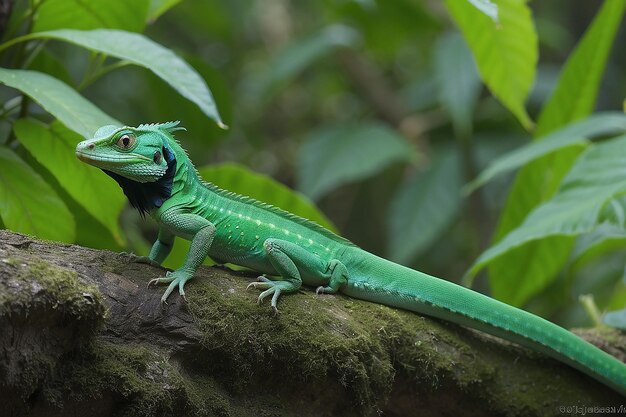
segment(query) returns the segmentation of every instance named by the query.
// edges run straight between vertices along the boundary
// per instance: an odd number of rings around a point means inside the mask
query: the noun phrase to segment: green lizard
[[[94,137],[77,144],[76,153],[79,159],[102,170],[117,181],[132,204],[144,216],[146,212],[158,222],[159,232],[148,257],[140,257],[139,261],[160,264],[171,250],[175,235],[190,240],[191,246],[182,267],[162,277],[151,280],[149,284],[169,284],[161,299],[164,304],[175,288],[184,297],[184,287],[207,256],[220,263],[231,262],[277,278],[271,279],[262,276],[248,286],[263,290],[258,297],[259,303],[271,295],[271,306],[276,312],[279,295],[296,291],[304,284],[317,286],[317,294],[343,292],[349,296],[436,317],[480,330],[540,351],[585,373],[626,396],[626,365],[568,331],[544,319],[450,282],[407,268],[366,252],[347,240],[314,223],[272,206],[222,189],[201,180],[186,153],[173,137],[173,132],[182,129],[177,122],[129,127],[104,126],[97,131]]]

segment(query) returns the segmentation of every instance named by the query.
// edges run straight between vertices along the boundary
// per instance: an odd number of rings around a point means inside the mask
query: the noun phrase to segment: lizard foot
[[[131,254],[130,253],[132,262],[146,264],[156,267],[161,268],[161,265],[157,262],[146,256],[137,256],[133,254]]]
[[[262,303],[264,299],[270,295],[272,295],[271,303],[271,307],[273,310],[275,315],[278,314],[277,301],[283,290],[290,290],[289,283],[285,281],[273,281],[263,276],[256,277],[258,281],[250,283],[246,288],[247,289],[254,288],[258,289],[263,290],[258,298],[258,304]]]
[[[149,281],[147,286],[162,284],[170,284],[166,290],[161,298],[161,305],[163,306],[168,304],[166,300],[173,291],[178,287],[181,298],[186,302],[186,298],[184,288],[186,282],[194,276],[184,271],[178,270],[172,272],[167,272],[165,277],[156,278]]]

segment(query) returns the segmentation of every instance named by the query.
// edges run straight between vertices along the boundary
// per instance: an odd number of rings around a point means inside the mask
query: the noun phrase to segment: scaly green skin
[[[163,303],[176,288],[184,298],[184,286],[207,256],[221,263],[228,262],[250,268],[264,274],[281,277],[272,280],[263,276],[249,286],[262,290],[259,302],[271,295],[271,305],[275,312],[279,294],[297,291],[303,283],[317,287],[317,293],[334,293],[340,290],[347,295],[436,317],[477,329],[529,347],[551,356],[580,370],[626,396],[626,365],[618,360],[564,329],[539,317],[460,286],[396,264],[364,251],[346,240],[315,224],[279,209],[246,197],[229,192],[201,180],[185,152],[173,138],[177,122],[158,125],[142,125],[136,128],[108,126],[99,129],[94,138],[77,144],[76,154],[81,160],[104,170],[118,181],[133,204],[153,217],[159,225],[159,234],[147,258],[143,257],[140,261],[160,264],[170,252],[175,235],[192,241],[191,247],[182,267],[150,282],[170,284],[162,297]]]

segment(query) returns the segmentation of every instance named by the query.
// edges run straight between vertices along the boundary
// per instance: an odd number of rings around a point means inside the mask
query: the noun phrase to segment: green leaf
[[[446,0],[446,6],[467,41],[470,48],[473,52],[482,79],[492,92],[517,118],[527,130],[533,126],[524,106],[525,101],[533,84],[538,56],[537,36],[534,28],[530,9],[524,0],[498,0],[499,24],[466,1]]]
[[[591,111],[595,102],[598,83],[605,66],[606,57],[604,51],[608,51],[615,37],[615,28],[622,17],[625,3],[609,1],[605,3],[562,70],[555,92],[545,106],[540,117],[536,133],[543,135],[563,125],[587,116]],[[518,174],[511,189],[494,237],[495,242],[519,225],[533,208],[553,195],[580,152],[580,147],[574,148],[570,147],[562,149],[528,164]],[[551,239],[547,241],[536,241],[497,259],[489,267],[490,284],[500,286],[509,292],[517,292],[519,283],[530,277],[537,282],[551,282],[567,261],[569,251],[575,239],[563,237]]]
[[[473,181],[468,185],[467,190],[471,191],[483,185],[494,178],[505,173],[519,168],[534,160],[566,147],[576,146],[584,148],[589,142],[587,140],[597,136],[612,135],[626,132],[626,114],[618,112],[605,112],[592,115],[583,121],[573,123],[555,132],[505,154],[492,161],[486,169]]]
[[[9,148],[0,146],[0,216],[5,226],[10,229],[19,232],[34,235],[41,238],[69,242],[73,241],[75,234],[75,224],[72,215],[63,202],[49,185],[28,165]]]
[[[626,163],[626,135],[613,140],[590,146],[586,152],[578,159],[563,181],[558,192],[548,201],[539,206],[528,215],[523,224],[509,233],[504,238],[484,252],[473,265],[469,273],[473,276],[483,267],[495,259],[530,242],[549,237],[567,237],[572,238],[585,233],[590,233],[596,227],[603,208],[612,198],[626,192],[626,177],[624,170]],[[526,279],[516,285],[516,291],[510,292],[510,283],[504,280],[494,280],[492,284],[494,293],[499,298],[514,305],[519,305],[548,285],[546,280]],[[569,248],[564,240],[559,246]]]
[[[148,21],[152,22],[159,18],[163,14],[183,0],[151,0],[149,9],[148,14]]]
[[[570,256],[570,269],[578,269],[589,260],[594,259],[603,254],[626,246],[626,231],[623,226],[619,226],[608,222],[604,222],[599,225],[591,232],[578,237]]]
[[[407,263],[427,248],[448,227],[459,211],[461,202],[460,193],[461,181],[460,162],[457,154],[452,152],[445,152],[433,165],[428,171],[421,173],[417,172],[400,186],[391,203],[388,215],[388,256],[393,260],[400,263]]]
[[[228,133],[213,123],[207,123],[207,117],[198,106],[180,95],[172,94],[171,89],[164,85],[161,79],[151,73],[145,73],[143,77],[143,91],[149,91],[151,99],[148,103],[144,96],[139,94],[131,95],[124,101],[129,108],[137,108],[136,116],[141,120],[173,120],[182,119],[184,127],[192,133],[185,138],[186,150],[192,154],[206,154],[217,141],[224,138]],[[189,56],[187,61],[211,87],[213,96],[225,123],[228,123],[233,120],[233,106],[230,87],[219,71],[206,64],[203,59],[195,56]],[[236,108],[239,115],[240,108]]]
[[[605,2],[581,40],[569,57],[560,75],[558,83],[548,102],[543,107],[538,120],[535,136],[543,135],[565,124],[584,118],[593,111],[601,79],[613,42],[626,7],[626,1],[605,1]]]
[[[331,190],[341,185],[369,177],[381,171],[392,163],[400,161],[410,161],[414,156],[414,152],[410,145],[393,131],[383,125],[371,123],[363,123],[356,125],[346,125],[327,127],[322,128],[310,134],[300,149],[298,157],[298,189],[314,200],[319,198]]]
[[[332,231],[336,231],[336,227],[332,223],[308,198],[292,190],[269,177],[252,171],[244,166],[232,163],[207,166],[198,169],[199,173],[205,180],[213,183],[221,188],[256,199],[262,202],[270,204],[315,222],[327,228]]]
[[[171,86],[180,94],[196,104],[209,117],[217,122],[221,127],[225,128],[218,111],[211,93],[205,82],[193,68],[170,50],[139,34],[124,31],[108,29],[98,29],[89,31],[69,30],[59,30],[36,33],[20,38],[24,40],[41,38],[46,39],[55,39],[72,43],[88,49],[125,60],[133,64],[147,68]]]
[[[59,183],[77,203],[84,207],[87,212],[108,228],[120,244],[122,240],[118,224],[118,217],[126,201],[117,184],[100,171],[81,162],[75,157],[75,146],[82,138],[56,121],[49,127],[42,123],[34,120],[22,119],[15,122],[13,128],[18,139],[40,164],[44,166],[55,177]]]
[[[357,32],[352,28],[342,25],[331,25],[316,33],[294,41],[275,56],[270,63],[267,71],[262,78],[259,88],[261,94],[266,94],[285,84],[291,80],[298,74],[318,60],[338,47],[346,47],[355,45],[360,38]]]
[[[72,130],[84,137],[91,137],[99,127],[110,124],[121,125],[121,123],[106,114],[67,85],[60,81],[46,74],[34,71],[0,68],[0,82],[10,87],[18,89],[36,101],[47,111]]]
[[[604,307],[608,310],[614,310],[623,308],[626,304],[626,274],[624,274],[620,280],[616,283],[611,292],[611,296],[607,303]]]
[[[591,232],[578,237],[572,250],[568,262],[568,273],[577,272],[586,265],[598,260],[599,257],[607,253],[617,253],[618,250],[626,248],[626,213],[624,209],[626,205],[626,196],[622,195],[617,198],[612,199],[606,203],[598,219],[599,225]],[[603,258],[602,262],[604,265],[605,261]],[[591,267],[595,267],[594,263]]]
[[[84,30],[100,28],[112,28],[140,32],[144,28],[150,0],[91,0],[87,1],[81,0],[42,0],[38,10],[33,29],[36,32],[59,29],[79,29]]]
[[[487,16],[491,18],[494,22],[498,22],[498,6],[489,0],[468,0],[471,4]]]
[[[450,114],[457,137],[468,137],[471,133],[473,111],[481,89],[481,82],[471,53],[461,36],[457,33],[447,33],[439,39],[436,46],[434,63],[440,101]]]

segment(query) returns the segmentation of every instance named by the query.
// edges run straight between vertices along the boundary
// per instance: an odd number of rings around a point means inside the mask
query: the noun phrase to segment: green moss
[[[262,379],[264,385],[279,390],[286,386],[296,391],[305,383],[307,388],[318,386],[320,392],[329,391],[327,385],[330,376],[339,381],[341,387],[352,399],[355,405],[369,407],[388,391],[393,378],[393,368],[381,344],[361,330],[353,327],[345,318],[346,314],[342,311],[334,311],[335,307],[327,302],[321,306],[310,297],[303,302],[301,297],[285,297],[281,299],[279,316],[275,317],[268,306],[259,307],[254,301],[255,293],[250,292],[250,297],[243,297],[237,293],[241,288],[227,290],[229,282],[218,282],[217,285],[199,285],[194,288],[194,296],[190,297],[189,308],[204,336],[203,345],[208,352],[204,357],[207,361],[203,365],[212,371],[219,373],[230,389],[240,393],[248,389],[250,385]],[[223,280],[223,275],[214,275],[215,281]]]
[[[17,258],[9,256],[10,257],[7,257],[0,259],[0,263],[1,262],[8,265],[15,266],[17,265],[19,261]]]
[[[120,345],[98,340],[74,358],[67,358],[55,378],[47,383],[43,390],[46,403],[60,407],[69,402],[76,403],[99,401],[112,407],[116,415],[133,416],[176,415],[203,416],[229,416],[227,399],[214,388],[210,380],[197,377],[182,376],[178,369],[170,363],[167,357],[160,353],[139,345]]]
[[[71,315],[75,320],[90,320],[94,322],[101,322],[105,314],[104,300],[97,287],[79,280],[76,271],[39,260],[29,259],[27,263],[22,263],[18,271],[9,278],[7,283],[8,291],[0,291],[0,315],[9,314],[26,314],[34,308],[59,309],[65,314]],[[16,264],[20,264],[20,260],[15,260]]]
[[[474,354],[471,349],[457,333],[458,327],[438,324],[414,314],[371,303],[351,300],[342,296],[317,297],[308,293],[281,297],[279,304],[280,314],[275,318],[267,303],[259,307],[254,301],[258,293],[252,291],[242,296],[241,284],[234,283],[220,274],[215,274],[206,284],[193,286],[193,294],[188,296],[189,308],[204,336],[203,345],[208,352],[197,366],[204,366],[227,381],[229,388],[236,392],[242,392],[258,380],[278,390],[306,384],[307,389],[329,392],[328,381],[339,381],[340,396],[349,398],[351,404],[363,412],[383,403],[391,391],[395,379],[402,373],[404,380],[413,381],[416,388],[436,387],[447,381],[459,386],[467,386],[483,379],[492,369],[489,365],[473,363]],[[450,354],[442,354],[442,349],[448,349]]]
[[[217,383],[209,377],[198,375],[193,375],[185,374],[183,379],[186,392],[186,397],[191,409],[193,409],[195,415],[204,415],[220,417],[226,417],[231,415],[231,409],[227,394],[223,392]]]
[[[214,272],[210,278],[188,289],[188,307],[204,336],[202,354],[195,359],[193,366],[225,382],[229,392],[248,393],[252,384],[258,392],[260,386],[293,404],[299,387],[306,387],[311,397],[323,396],[335,414],[367,414],[385,405],[395,389],[408,389],[417,394],[413,404],[419,404],[420,393],[425,397],[444,392],[453,397],[463,392],[476,392],[475,397],[470,397],[476,407],[488,400],[492,410],[513,410],[510,415],[539,414],[564,393],[571,393],[571,398],[580,397],[580,387],[568,377],[555,380],[554,375],[535,365],[537,361],[546,360],[546,366],[559,367],[556,363],[539,354],[532,356],[523,348],[502,349],[499,343],[490,343],[492,338],[456,325],[380,305],[350,299],[341,295],[317,297],[306,292],[281,297],[279,304],[280,313],[275,317],[266,303],[260,307],[254,302],[259,292],[244,292],[241,278],[229,278]],[[352,409],[342,413],[333,408],[333,400],[338,405],[347,399]],[[549,389],[537,390],[537,382],[542,380]],[[563,366],[566,372],[574,372]]]

